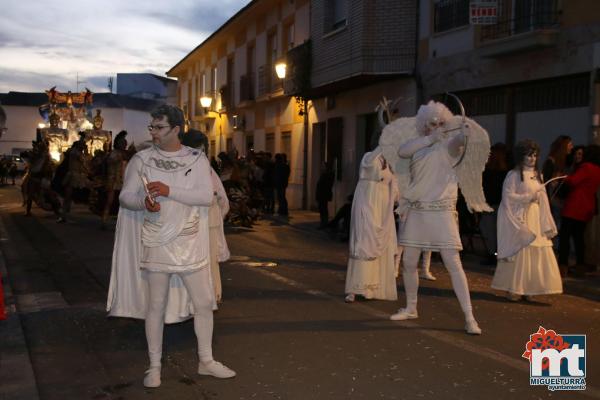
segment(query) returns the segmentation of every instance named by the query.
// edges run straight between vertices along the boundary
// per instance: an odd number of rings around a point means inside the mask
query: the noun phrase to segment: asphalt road
[[[273,221],[262,221],[251,230],[229,230],[227,238],[234,259],[221,267],[225,301],[215,315],[214,357],[237,371],[238,377],[227,381],[196,375],[196,342],[191,321],[166,327],[162,387],[146,390],[141,383],[147,363],[143,321],[107,317],[104,310],[109,279],[114,230],[100,231],[98,218],[75,206],[72,223],[56,224],[52,215],[35,208],[33,217],[25,218],[16,188],[0,188],[0,244],[17,304],[40,399],[46,400],[85,399],[421,399],[425,398],[476,399],[600,398],[600,351],[595,345],[599,333],[600,303],[571,295],[541,297],[534,303],[511,303],[489,288],[493,270],[480,268],[475,257],[466,255],[465,261],[476,317],[484,332],[479,338],[464,334],[462,314],[443,265],[433,262],[432,271],[439,279],[434,282],[421,282],[419,305],[420,319],[394,323],[386,318],[403,305],[402,279],[398,279],[399,302],[361,301],[346,305],[343,294],[348,245],[330,239],[326,233],[308,229],[299,229]],[[587,334],[588,346],[586,360],[588,389],[584,392],[550,392],[544,387],[530,387],[528,361],[520,357],[530,336],[541,326],[564,334]],[[260,262],[276,262],[275,267],[260,266]]]

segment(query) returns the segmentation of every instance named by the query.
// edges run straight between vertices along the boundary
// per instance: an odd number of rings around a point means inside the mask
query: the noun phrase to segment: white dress
[[[405,210],[402,212],[407,216],[401,221],[398,237],[398,245],[406,247],[415,247],[427,250],[438,251],[442,249],[453,249],[462,250],[462,245],[458,225],[458,215],[456,211],[457,191],[457,184],[458,180],[453,165],[455,161],[448,152],[448,140],[438,142],[417,151],[411,156],[410,173],[410,182],[405,193],[402,193]]]
[[[562,293],[562,282],[555,255],[553,251],[551,238],[556,235],[556,227],[552,218],[546,192],[543,191],[540,201],[532,202],[530,196],[542,186],[536,178],[533,171],[524,170],[522,182],[519,170],[512,170],[506,177],[503,187],[503,195],[498,214],[498,262],[492,283],[492,288],[518,295],[538,295]]]
[[[346,280],[345,292],[360,295],[370,299],[397,300],[395,257],[397,249],[395,224],[393,212],[394,202],[398,196],[396,179],[388,166],[382,170],[382,157],[374,152],[366,153],[361,162],[359,181],[355,191],[352,207],[350,237],[350,250]]]

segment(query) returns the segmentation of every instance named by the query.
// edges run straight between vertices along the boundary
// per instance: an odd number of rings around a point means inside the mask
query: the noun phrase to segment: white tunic
[[[402,193],[405,209],[398,236],[398,244],[407,247],[416,247],[434,251],[442,249],[462,249],[462,245],[459,232],[456,208],[457,192],[457,178],[453,165],[455,161],[448,152],[448,141],[440,141],[417,151],[412,155],[410,169],[411,179],[406,192]],[[416,140],[424,140],[423,137]]]
[[[346,280],[345,292],[363,295],[367,298],[397,300],[397,293],[395,277],[396,273],[394,258],[397,250],[395,225],[393,213],[394,203],[398,197],[396,180],[389,168],[382,169],[382,159],[377,153],[366,153],[361,162],[360,173],[360,178],[355,191],[353,200],[350,236],[350,250]]]
[[[504,180],[502,201],[499,208],[497,225],[498,233],[498,263],[492,283],[492,288],[505,291],[519,295],[536,295],[562,293],[562,282],[555,255],[553,251],[551,238],[556,235],[556,227],[552,218],[546,192],[542,191],[541,201],[531,202],[531,196],[543,186],[537,179],[532,170],[524,171],[522,181],[519,170],[512,170]]]

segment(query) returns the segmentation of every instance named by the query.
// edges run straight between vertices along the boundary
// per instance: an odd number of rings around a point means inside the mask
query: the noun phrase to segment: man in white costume
[[[463,270],[459,254],[462,247],[458,226],[456,208],[458,179],[454,167],[461,157],[466,134],[465,129],[450,138],[448,130],[449,123],[455,116],[441,103],[431,102],[419,108],[415,122],[418,135],[402,144],[398,149],[398,155],[403,158],[410,159],[410,179],[405,191],[401,190],[403,198],[398,244],[404,247],[403,260],[403,277],[406,294],[406,307],[391,316],[391,320],[404,320],[418,318],[417,307],[417,296],[419,281],[417,266],[422,250],[440,251],[444,264],[449,272],[453,287],[465,316],[466,323],[465,328],[468,334],[481,334],[481,330],[473,316],[467,280]]]
[[[112,316],[144,318],[150,363],[144,379],[144,387],[158,387],[161,383],[161,367],[163,332],[164,322],[179,322],[193,315],[195,332],[197,337],[199,361],[198,373],[223,378],[235,377],[235,372],[212,358],[213,310],[216,305],[210,270],[208,212],[214,197],[209,163],[203,152],[181,145],[180,138],[184,124],[183,112],[177,107],[164,104],[151,113],[152,121],[149,127],[154,146],[137,153],[128,164],[120,197],[121,206],[118,219],[107,308]]]

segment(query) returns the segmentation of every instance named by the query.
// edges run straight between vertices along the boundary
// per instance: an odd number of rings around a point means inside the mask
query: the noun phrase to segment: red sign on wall
[[[497,20],[498,6],[497,1],[470,1],[470,23],[473,25],[487,25],[496,24]]]

